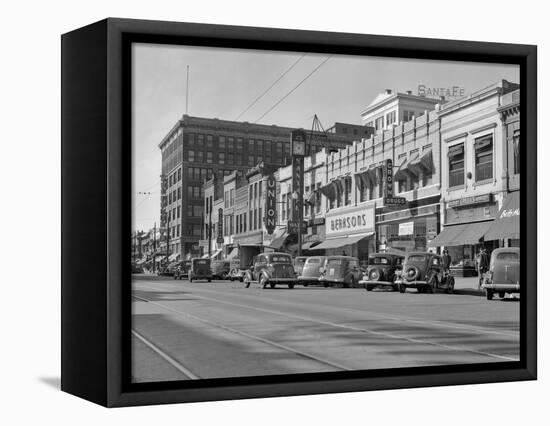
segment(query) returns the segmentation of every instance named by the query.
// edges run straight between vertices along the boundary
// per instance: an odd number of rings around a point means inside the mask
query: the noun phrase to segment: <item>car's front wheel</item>
[[[486,289],[486,296],[487,300],[492,300],[493,298],[493,290],[489,289]]]

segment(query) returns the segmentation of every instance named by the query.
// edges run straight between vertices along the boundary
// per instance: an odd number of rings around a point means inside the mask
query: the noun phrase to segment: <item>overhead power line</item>
[[[270,86],[251,103],[248,107],[237,116],[234,121],[236,121],[248,111],[263,97],[278,83],[281,79],[297,65],[307,54],[304,54],[296,60],[292,65],[277,78]]]
[[[256,120],[253,122],[256,123],[263,118],[273,110],[299,87],[310,77],[329,60],[332,56],[333,55],[330,55],[322,62],[317,66],[303,79],[292,89],[286,94],[270,108],[261,116]]]

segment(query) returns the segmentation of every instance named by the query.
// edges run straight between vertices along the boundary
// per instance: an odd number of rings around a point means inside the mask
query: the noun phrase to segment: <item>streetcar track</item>
[[[366,314],[378,317],[384,319],[390,320],[402,323],[405,322],[416,324],[420,324],[433,326],[441,328],[450,328],[479,334],[498,335],[515,338],[517,337],[517,333],[495,330],[491,330],[481,327],[474,327],[462,324],[452,324],[440,321],[433,321],[414,318],[401,317],[396,315],[389,315],[376,312],[346,307],[345,309],[350,312],[357,312],[361,314]],[[313,307],[321,307],[325,309],[330,309],[335,310],[335,308],[310,301],[304,301],[298,304],[290,301],[285,300],[285,304],[300,307],[306,304]],[[271,299],[267,299],[252,295],[247,295],[239,294],[239,296],[253,301],[260,300],[265,303],[268,303],[274,301]],[[201,288],[196,288],[197,291],[212,294],[219,294],[219,292]],[[175,284],[165,283],[169,285],[173,286]],[[225,292],[223,293],[227,295],[229,293]],[[233,297],[232,293],[229,297]]]
[[[440,348],[457,352],[465,352],[497,359],[504,361],[517,361],[519,358],[495,354],[490,352],[482,351],[464,347],[459,347],[427,340],[397,335],[379,331],[370,330],[366,328],[359,327],[320,320],[314,318],[267,309],[226,301],[208,297],[195,295],[198,299],[209,300],[219,303],[272,314],[298,320],[315,323],[327,326],[380,336],[396,340],[403,340],[412,343],[433,346]],[[145,301],[183,315],[191,315],[157,302],[151,301],[147,299],[135,296],[131,296],[137,299]]]
[[[152,301],[142,297],[131,295],[135,299],[149,303],[180,315],[208,325],[214,327],[257,341],[261,342],[268,345],[276,347],[295,354],[307,359],[315,361],[319,363],[324,364],[337,369],[347,371],[353,371],[354,369],[343,365],[297,349],[288,346],[283,344],[279,343],[239,330],[233,328],[213,321],[202,318],[192,314],[178,310],[154,301]]]
[[[133,336],[139,340],[158,355],[175,368],[181,373],[188,377],[189,379],[194,380],[200,379],[200,377],[195,374],[177,360],[169,355],[148,339],[134,329],[131,330]]]

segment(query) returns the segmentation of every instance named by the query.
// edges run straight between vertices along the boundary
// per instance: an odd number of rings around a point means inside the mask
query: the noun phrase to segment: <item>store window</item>
[[[448,154],[449,160],[449,187],[454,187],[464,185],[464,144],[460,144],[449,147]]]
[[[493,139],[491,134],[475,140],[475,176],[476,182],[492,179],[493,175]]]

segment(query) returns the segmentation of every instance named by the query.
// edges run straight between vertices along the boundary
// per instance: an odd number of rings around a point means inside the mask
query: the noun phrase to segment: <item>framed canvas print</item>
[[[117,19],[107,19],[62,36],[62,389],[105,406],[121,406],[536,379],[536,46]]]

